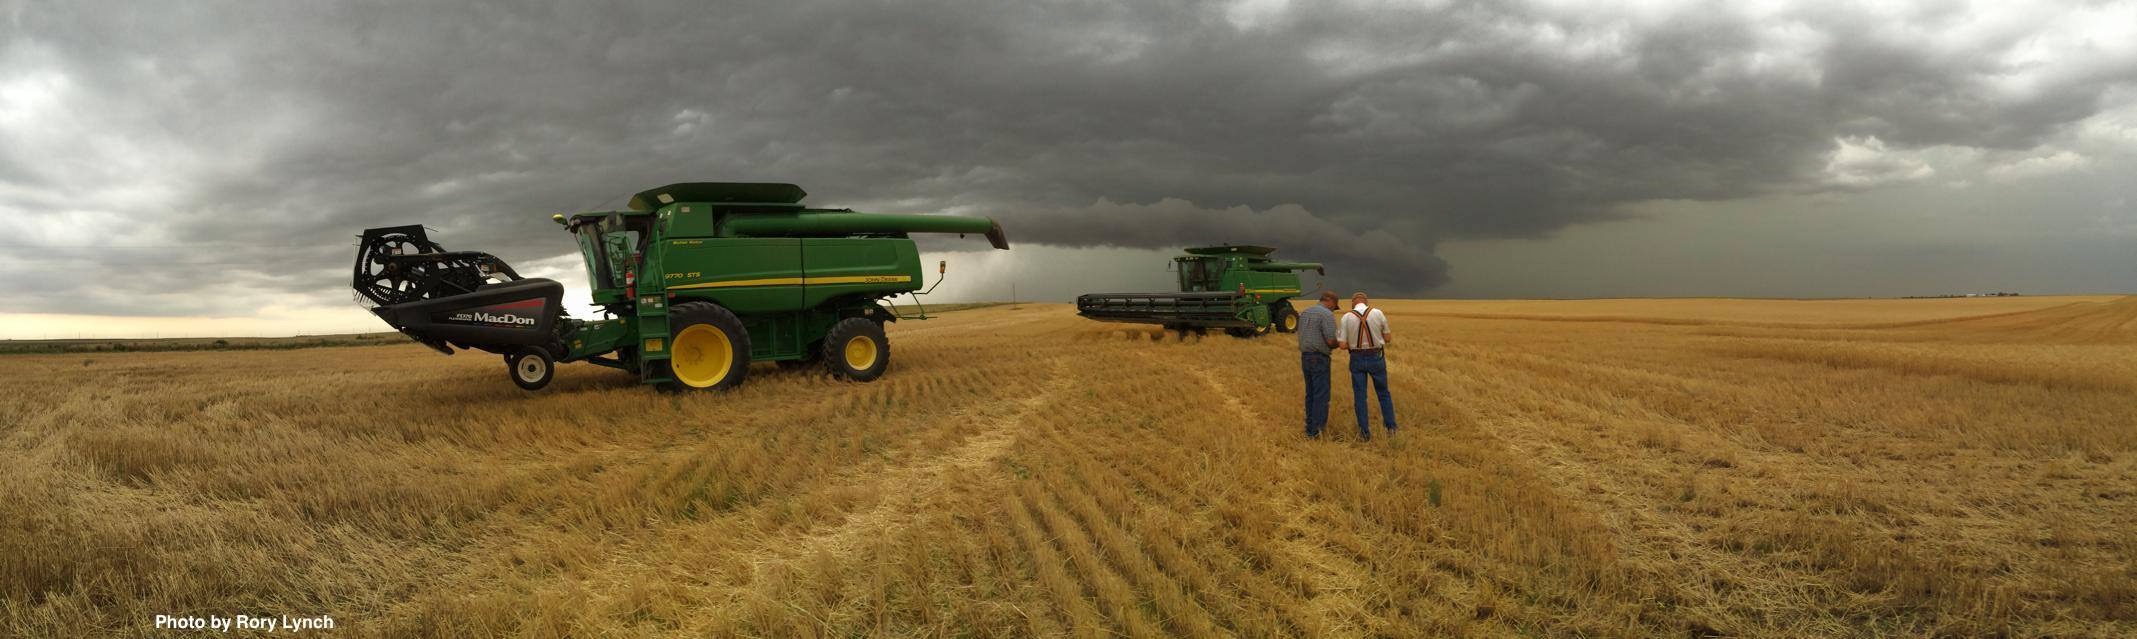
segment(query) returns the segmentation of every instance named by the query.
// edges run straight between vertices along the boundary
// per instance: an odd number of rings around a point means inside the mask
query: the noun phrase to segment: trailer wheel
[[[678,390],[728,389],[743,383],[749,366],[751,348],[748,334],[737,317],[725,308],[706,302],[688,302],[670,307],[670,325],[671,329],[669,369]]]
[[[1298,313],[1289,302],[1279,302],[1272,305],[1272,322],[1278,332],[1285,333],[1296,333],[1298,322]]]
[[[826,334],[821,351],[821,357],[827,369],[835,375],[862,382],[872,381],[880,377],[887,369],[890,353],[887,338],[880,324],[864,318],[849,318],[839,322]]]
[[[554,361],[547,351],[534,347],[525,347],[505,357],[509,375],[515,385],[525,390],[535,391],[545,387],[554,377]]]

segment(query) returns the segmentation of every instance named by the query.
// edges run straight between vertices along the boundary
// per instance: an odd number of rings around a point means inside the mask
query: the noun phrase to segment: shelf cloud
[[[1321,260],[1391,294],[1425,294],[1461,275],[1438,254],[1445,241],[1549,237],[1572,226],[1638,217],[1630,207],[1649,201],[1723,201],[1779,194],[1869,190],[1924,183],[1992,184],[2101,166],[2098,156],[2136,149],[2137,11],[2130,3],[1849,3],[1257,2],[1060,3],[853,2],[398,4],[0,3],[0,211],[16,222],[0,255],[0,294],[16,312],[239,315],[266,301],[330,304],[347,298],[344,271],[354,233],[367,226],[426,222],[447,245],[530,262],[565,252],[547,213],[620,204],[625,193],[668,182],[716,179],[797,181],[820,203],[900,212],[965,211],[999,215],[1020,243],[1157,248],[1228,241],[1275,243],[1291,258]]]

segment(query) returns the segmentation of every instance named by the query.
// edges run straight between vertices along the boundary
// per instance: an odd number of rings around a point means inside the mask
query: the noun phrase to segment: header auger
[[[777,361],[783,366],[818,364],[844,378],[869,382],[885,372],[890,356],[884,323],[926,317],[898,315],[886,299],[920,291],[923,274],[911,233],[981,234],[997,249],[1008,249],[1005,233],[991,218],[868,214],[842,209],[814,209],[799,203],[807,195],[798,185],[771,183],[680,183],[640,192],[631,198],[628,210],[553,216],[579,242],[594,302],[609,318],[583,321],[562,316],[563,285],[553,280],[521,277],[501,260],[487,253],[443,250],[420,226],[378,227],[364,231],[351,283],[378,317],[415,340],[450,355],[456,347],[502,354],[514,383],[532,391],[549,383],[555,362],[584,361],[634,372],[642,381],[680,390],[729,388],[742,382],[752,361]]]
[[[1158,324],[1173,330],[1202,332],[1210,328],[1222,328],[1230,335],[1252,338],[1272,331],[1291,332],[1297,327],[1297,313],[1288,301],[1303,292],[1296,271],[1309,270],[1326,274],[1320,263],[1276,261],[1268,256],[1276,250],[1269,246],[1221,245],[1184,249],[1187,254],[1173,259],[1180,291],[1161,293],[1097,293],[1080,295],[1077,299],[1078,314],[1098,321]]]

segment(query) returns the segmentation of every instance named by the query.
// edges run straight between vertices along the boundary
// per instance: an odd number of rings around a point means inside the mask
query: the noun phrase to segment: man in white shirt
[[[1388,387],[1384,348],[1391,341],[1386,318],[1382,311],[1369,305],[1366,293],[1360,291],[1353,294],[1351,309],[1342,316],[1338,339],[1349,354],[1349,368],[1353,385],[1354,409],[1362,440],[1371,440],[1369,408],[1366,401],[1368,379],[1377,395],[1385,431],[1390,437],[1398,430],[1391,393]]]

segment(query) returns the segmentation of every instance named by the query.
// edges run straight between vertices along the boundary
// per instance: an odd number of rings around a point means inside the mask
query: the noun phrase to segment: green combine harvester
[[[1276,249],[1262,246],[1224,245],[1184,249],[1187,254],[1173,259],[1180,291],[1165,293],[1095,293],[1077,297],[1078,314],[1098,321],[1157,324],[1173,330],[1201,332],[1218,327],[1235,336],[1254,337],[1274,331],[1292,333],[1297,327],[1297,313],[1289,301],[1303,292],[1297,271],[1310,270],[1326,275],[1320,263],[1276,261],[1269,256]]]
[[[629,199],[629,210],[553,216],[579,243],[595,303],[608,318],[583,321],[562,316],[563,284],[543,278],[522,278],[500,259],[486,253],[443,250],[417,225],[367,229],[363,234],[353,276],[356,291],[374,304],[372,312],[397,330],[449,356],[456,347],[502,354],[513,383],[532,391],[552,380],[554,363],[582,361],[633,372],[644,382],[676,390],[725,389],[742,383],[752,361],[775,361],[790,367],[819,364],[835,375],[858,381],[873,381],[885,372],[891,355],[883,324],[901,319],[926,319],[918,301],[924,272],[911,233],[981,234],[997,249],[1009,248],[1002,228],[990,218],[871,214],[803,206],[800,186],[775,183],[678,183],[641,192]],[[910,293],[916,295],[913,315],[900,314],[888,299]]]

